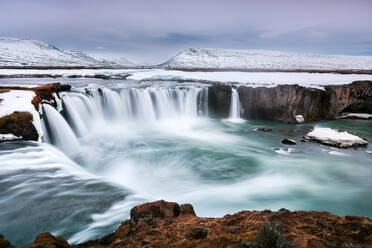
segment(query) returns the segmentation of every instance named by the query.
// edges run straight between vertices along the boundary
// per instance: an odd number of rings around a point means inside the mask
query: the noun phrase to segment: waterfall
[[[236,89],[232,88],[231,99],[229,116],[228,121],[238,123],[244,122],[244,120],[240,118],[240,102],[239,95]]]
[[[82,118],[83,114],[85,113],[85,109],[84,104],[80,98],[76,97],[72,97],[66,96],[63,101],[66,111],[69,120],[71,120],[73,128],[74,128],[79,136],[84,136],[87,132],[87,128]]]
[[[92,90],[88,93],[68,92],[61,94],[64,112],[66,119],[54,108],[51,105],[43,104],[44,114],[43,123],[43,129],[46,134],[43,141],[57,145],[63,151],[68,154],[75,153],[80,144],[75,136],[81,137],[87,134],[94,124],[99,123],[108,126],[113,122],[138,121],[143,121],[150,122],[162,119],[173,118],[194,118],[208,115],[208,87],[190,87],[178,86],[173,88],[169,88],[156,86],[141,88],[128,88],[115,90],[105,88],[101,90],[97,89]]]
[[[67,119],[71,126],[78,136],[82,136],[86,133],[91,123],[98,121],[126,121],[130,120],[147,121],[153,121],[161,119],[183,117],[194,118],[200,116],[208,116],[208,92],[207,88],[195,87],[185,87],[167,88],[152,86],[144,88],[135,88],[115,90],[110,89],[94,90],[88,95],[81,93],[70,93],[62,95],[63,101],[65,108]]]
[[[76,153],[79,149],[79,143],[73,131],[63,117],[55,108],[48,104],[43,104],[44,113],[46,118],[50,133],[50,138],[54,144],[58,147],[64,152],[69,155]]]

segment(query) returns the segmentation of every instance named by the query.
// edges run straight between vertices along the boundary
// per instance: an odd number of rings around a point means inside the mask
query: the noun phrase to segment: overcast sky
[[[372,1],[368,0],[266,0],[249,1],[238,0],[132,0],[0,0],[0,36],[42,40],[64,49],[80,50],[90,53],[102,53],[121,55],[132,61],[142,63],[158,63],[163,62],[183,49],[191,47],[259,49],[336,54],[372,55]]]

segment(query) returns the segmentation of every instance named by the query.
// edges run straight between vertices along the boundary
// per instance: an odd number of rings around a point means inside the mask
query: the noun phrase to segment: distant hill
[[[137,67],[138,65],[130,61],[124,57],[120,57],[109,55],[89,55],[100,61],[104,63],[107,63],[114,67]]]
[[[274,51],[260,50],[246,50],[224,49],[197,49],[191,48],[183,51],[159,66],[164,68],[177,69],[195,69],[199,68],[212,69],[262,69],[285,70],[372,70],[372,56],[355,56],[314,54],[294,53]]]
[[[123,66],[120,62],[97,59],[84,53],[77,51],[68,51],[60,49],[52,45],[47,44],[40,41],[24,39],[8,38],[0,38],[0,67],[112,67]],[[129,63],[125,63],[126,66]],[[134,64],[128,62],[132,65]]]

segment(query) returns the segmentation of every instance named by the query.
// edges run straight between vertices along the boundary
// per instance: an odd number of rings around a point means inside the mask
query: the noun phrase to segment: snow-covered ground
[[[315,127],[313,131],[309,132],[306,136],[306,138],[317,141],[321,142],[323,144],[337,146],[344,148],[351,147],[355,145],[360,146],[364,146],[368,144],[369,143],[365,140],[355,135],[353,135],[345,131],[335,130],[337,129],[327,128]]]
[[[125,61],[123,59],[112,62],[107,60],[99,59],[89,56],[81,52],[75,51],[68,51],[56,48],[55,46],[44,43],[40,41],[11,38],[0,38],[0,66],[43,66],[47,67],[60,66],[65,66],[69,67],[78,66],[95,67],[116,66]]]
[[[307,87],[321,88],[325,85],[329,85],[348,84],[357,80],[372,80],[372,75],[360,74],[346,74],[324,73],[307,73],[303,72],[299,73],[277,72],[195,72],[174,70],[156,69],[105,69],[57,70],[41,70],[21,69],[17,70],[11,69],[0,69],[0,76],[8,76],[20,74],[25,75],[47,75],[67,77],[74,75],[86,76],[103,75],[121,78],[126,75],[130,75],[127,79],[138,80],[168,80],[172,81],[183,80],[197,81],[204,80],[216,82],[246,84],[255,87],[262,86],[269,87],[273,87],[279,84],[298,84]]]
[[[0,142],[9,141],[18,140],[23,138],[21,137],[19,137],[12,134],[0,134]]]
[[[36,94],[32,91],[16,90],[12,90],[4,93],[0,93],[0,99],[3,99],[0,103],[0,118],[7,115],[11,114],[16,111],[23,112],[30,112],[33,116],[33,123],[39,135],[39,142],[43,134],[41,123],[40,116],[38,112],[32,103],[32,101],[35,95]]]
[[[372,114],[360,113],[345,113],[345,114],[341,116],[341,118],[350,119],[364,119],[369,120],[367,119],[372,119]]]
[[[255,86],[260,86],[273,87],[279,84],[298,84],[307,87],[313,87],[318,88],[327,85],[347,84],[357,80],[372,80],[372,75],[348,74],[322,73],[299,73],[277,72],[195,72],[171,70],[154,69],[146,70],[131,71],[132,76],[128,79],[141,80],[149,79],[154,80],[204,80],[220,82],[233,82]]]
[[[293,53],[276,51],[260,50],[246,50],[224,49],[209,49],[205,48],[199,49],[190,48],[183,51],[160,66],[167,68],[215,68],[222,69],[226,68],[235,69],[289,69],[315,70],[345,70],[349,69],[362,70],[372,70],[372,56],[356,56],[332,55]]]

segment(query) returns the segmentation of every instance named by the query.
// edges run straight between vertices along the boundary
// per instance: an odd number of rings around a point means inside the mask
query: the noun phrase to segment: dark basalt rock
[[[264,132],[269,132],[273,130],[270,128],[258,128],[257,131]]]
[[[230,105],[231,99],[231,94],[232,90],[230,85],[219,84],[215,84],[209,88],[208,93],[208,102],[209,114],[211,117],[222,118],[227,118],[229,114]]]
[[[293,140],[285,138],[285,140],[284,138],[281,142],[282,144],[291,145],[296,145],[296,142]]]
[[[357,81],[346,85],[336,85],[324,86],[325,90],[304,87],[297,85],[279,85],[275,87],[252,87],[245,85],[239,86],[238,91],[242,109],[241,114],[243,118],[270,120],[280,121],[286,123],[297,123],[295,115],[303,115],[305,122],[327,119],[334,119],[344,112],[367,113],[372,114],[372,81]],[[210,87],[209,94],[210,112],[219,117],[228,117],[231,97],[231,86],[218,84],[216,83]]]

